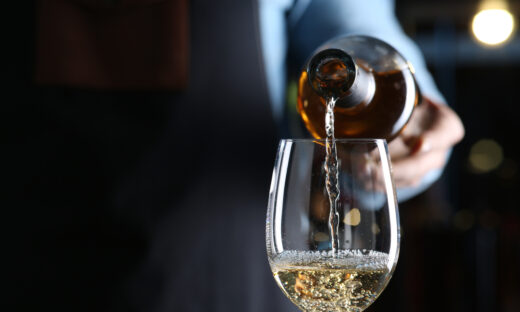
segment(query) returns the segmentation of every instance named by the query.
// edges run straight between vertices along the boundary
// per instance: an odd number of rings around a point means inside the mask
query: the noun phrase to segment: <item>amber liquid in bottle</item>
[[[411,115],[414,106],[418,104],[419,94],[413,75],[408,71],[395,70],[387,72],[375,72],[367,68],[363,69],[374,77],[375,86],[373,96],[369,100],[350,107],[342,107],[340,98],[334,109],[335,126],[334,133],[336,138],[382,138],[390,140],[396,137],[408,121]],[[303,70],[298,80],[298,96],[297,100],[298,110],[309,132],[316,138],[326,138],[325,125],[325,116],[327,108],[327,100],[316,92],[309,83],[307,70]],[[357,61],[358,67],[363,62]]]

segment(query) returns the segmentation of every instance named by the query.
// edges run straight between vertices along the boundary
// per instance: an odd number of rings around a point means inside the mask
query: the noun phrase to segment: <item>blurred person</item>
[[[284,81],[291,78],[291,72],[287,73],[287,63],[294,66],[293,71],[299,74],[302,66],[315,49],[331,38],[351,34],[372,36],[381,39],[396,48],[412,65],[415,70],[415,76],[424,100],[415,110],[408,124],[399,136],[389,144],[395,182],[398,189],[398,196],[400,201],[406,200],[425,190],[440,177],[452,146],[461,140],[464,135],[464,128],[458,116],[447,104],[428,71],[420,50],[404,33],[395,17],[394,8],[394,1],[315,1],[306,0],[294,1],[273,1],[265,0],[260,2],[260,21],[264,61],[274,115],[279,120],[286,121],[287,115],[295,112],[283,106],[285,99]],[[297,127],[292,126],[290,133]]]
[[[416,47],[403,33],[394,15],[392,1],[298,0],[233,1],[129,0],[124,1],[50,0],[37,2],[37,35],[35,76],[38,87],[34,87],[30,112],[23,111],[24,124],[16,126],[24,143],[18,143],[14,183],[21,187],[11,194],[16,200],[17,263],[10,297],[17,310],[51,308],[55,310],[106,311],[297,311],[276,286],[266,261],[264,238],[265,212],[278,128],[284,129],[291,112],[283,108],[288,62],[301,65],[317,46],[336,35],[355,33],[371,35],[393,44],[414,65],[421,90],[426,100],[417,108],[407,129],[390,145],[396,181],[402,201],[424,190],[439,177],[449,150],[463,135],[462,125],[437,90]]]

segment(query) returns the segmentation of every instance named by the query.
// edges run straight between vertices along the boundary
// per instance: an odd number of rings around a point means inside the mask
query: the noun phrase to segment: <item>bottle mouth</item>
[[[307,72],[310,84],[316,93],[325,98],[340,98],[347,94],[347,93],[355,81],[357,69],[356,65],[353,59],[350,55],[339,49],[325,49],[314,55],[308,63]]]

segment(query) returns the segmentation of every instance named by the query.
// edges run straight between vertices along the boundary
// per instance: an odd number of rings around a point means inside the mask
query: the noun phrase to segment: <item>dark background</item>
[[[441,91],[465,124],[466,134],[464,140],[455,147],[449,164],[441,180],[425,193],[400,206],[403,231],[402,251],[394,280],[370,311],[520,311],[520,211],[516,198],[520,190],[518,164],[520,150],[517,145],[519,131],[518,118],[520,114],[517,95],[520,65],[520,38],[518,33],[502,47],[484,47],[476,43],[470,32],[471,20],[477,9],[477,1],[422,1],[398,0],[396,12],[404,29],[419,45]],[[503,159],[495,169],[484,172],[474,169],[470,161],[471,148],[482,139],[493,140],[502,148]],[[520,13],[519,1],[511,1],[511,11],[518,17]]]
[[[426,192],[401,206],[403,237],[400,260],[392,282],[370,310],[375,311],[520,311],[520,216],[517,197],[520,191],[518,163],[520,150],[517,146],[519,110],[517,100],[520,63],[520,38],[518,32],[513,40],[498,48],[485,48],[474,42],[469,32],[469,24],[477,5],[477,1],[425,1],[397,0],[397,14],[406,32],[418,43],[439,86],[449,103],[460,116],[466,128],[466,137],[454,150],[450,162],[442,179]],[[17,202],[17,205],[3,204],[6,247],[11,247],[6,255],[6,274],[12,277],[9,287],[31,291],[31,279],[42,280],[53,274],[52,267],[33,267],[21,274],[16,269],[33,254],[18,243],[29,241],[24,235],[38,235],[37,231],[29,232],[19,231],[31,220],[45,220],[49,215],[35,208],[41,203],[25,196],[16,185],[28,185],[23,179],[42,162],[64,161],[74,174],[56,184],[64,190],[72,183],[91,187],[90,181],[76,178],[78,174],[88,175],[89,171],[100,164],[90,162],[78,163],[70,160],[46,158],[44,151],[52,144],[59,144],[53,139],[55,132],[67,139],[67,134],[46,126],[45,112],[48,105],[60,109],[60,103],[41,102],[43,92],[47,98],[58,99],[64,96],[60,91],[49,98],[48,93],[57,91],[38,88],[32,82],[34,59],[34,6],[32,2],[20,1],[9,12],[6,51],[8,55],[4,60],[4,75],[6,79],[1,113],[5,180],[9,186],[5,188],[3,196],[7,203]],[[492,139],[502,148],[503,158],[498,167],[485,173],[474,169],[469,160],[472,147],[481,139]],[[146,136],[163,130],[155,122],[165,114],[140,115],[149,134],[136,130],[132,137],[139,146],[146,146]],[[127,109],[128,116],[137,115],[131,106],[124,106],[129,102],[139,102],[138,92],[121,101],[118,111],[105,111],[107,125],[114,121],[109,117]],[[132,160],[132,156],[121,163],[118,159],[104,164],[113,175],[121,174]],[[159,94],[156,98],[157,111],[169,112],[167,100]],[[91,188],[85,201],[96,202],[102,194]],[[80,95],[75,101],[80,105],[88,105],[89,97]],[[107,139],[107,148],[122,135],[112,131],[113,137]],[[520,17],[519,3],[515,0],[512,7],[515,14]],[[72,258],[82,251],[70,249],[65,255]],[[42,183],[47,181],[30,181],[28,190]],[[74,200],[64,194],[61,204]],[[132,130],[123,124],[113,128]],[[82,116],[79,120],[88,120],[88,116]],[[94,212],[89,218],[99,218]],[[134,256],[130,248],[127,256]],[[61,215],[65,221],[68,215]]]

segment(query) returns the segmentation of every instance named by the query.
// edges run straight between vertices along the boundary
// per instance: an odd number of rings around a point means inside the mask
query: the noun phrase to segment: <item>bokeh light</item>
[[[474,17],[472,23],[472,31],[476,39],[480,42],[487,45],[498,45],[507,41],[513,33],[515,26],[514,16],[506,9],[486,9],[478,12]]]
[[[499,167],[503,160],[503,153],[502,148],[496,141],[488,139],[482,139],[475,143],[471,148],[469,156],[469,163],[472,170],[477,173],[486,173],[491,171]]]
[[[344,218],[343,221],[345,224],[353,226],[358,226],[361,221],[361,215],[359,209],[355,208],[352,209],[346,213]]]
[[[453,217],[453,223],[454,227],[458,229],[458,230],[465,231],[469,230],[474,225],[475,221],[475,216],[473,212],[469,210],[465,209],[458,211]]]

